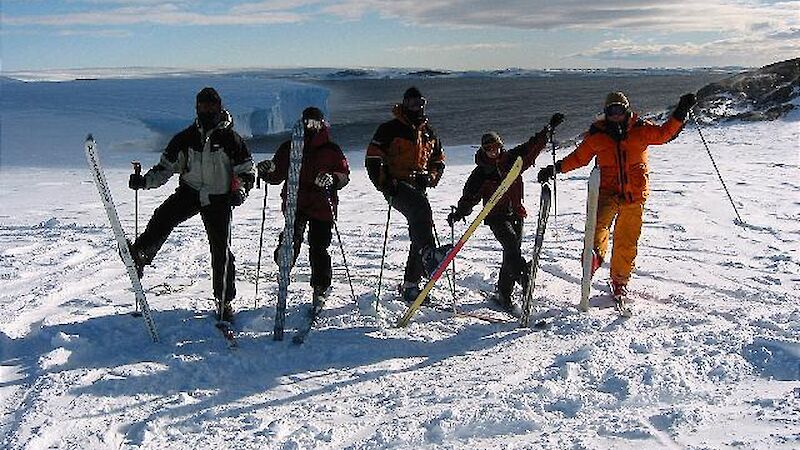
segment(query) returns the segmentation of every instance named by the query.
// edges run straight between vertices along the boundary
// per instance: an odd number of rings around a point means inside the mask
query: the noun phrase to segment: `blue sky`
[[[2,0],[2,71],[105,67],[238,68],[249,67],[421,67],[451,69],[633,67],[755,66],[800,56],[800,1],[712,0],[654,0],[609,2],[517,0],[339,0],[335,1],[293,0],[260,1],[256,0]]]

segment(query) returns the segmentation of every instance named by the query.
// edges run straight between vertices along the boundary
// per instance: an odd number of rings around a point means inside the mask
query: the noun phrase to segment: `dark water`
[[[498,131],[507,143],[521,142],[543,127],[553,112],[566,113],[567,119],[557,132],[557,139],[570,139],[585,131],[601,108],[607,92],[621,90],[627,94],[634,110],[643,113],[658,113],[675,105],[681,94],[695,91],[711,82],[717,81],[728,76],[717,72],[697,72],[690,73],[616,76],[573,74],[560,74],[553,77],[517,78],[455,78],[387,79],[316,81],[312,83],[329,89],[329,118],[332,123],[334,138],[347,152],[363,152],[379,124],[391,118],[391,106],[400,101],[405,90],[412,85],[417,86],[428,99],[428,112],[432,125],[437,131],[445,146],[470,144],[478,145],[481,134],[489,130]],[[275,147],[286,135],[256,139],[250,144],[255,152],[273,152]]]

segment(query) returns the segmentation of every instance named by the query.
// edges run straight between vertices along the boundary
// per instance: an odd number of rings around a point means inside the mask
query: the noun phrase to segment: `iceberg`
[[[83,164],[80,155],[63,152],[64,148],[77,148],[87,133],[92,132],[111,150],[160,151],[172,136],[190,124],[195,116],[195,94],[205,86],[212,86],[220,92],[224,106],[233,116],[235,129],[245,138],[286,132],[306,106],[316,106],[327,112],[328,90],[296,81],[268,79],[244,76],[174,76],[134,79],[105,79],[83,78],[56,82],[48,81],[26,82],[5,77],[0,78],[1,99],[0,106],[2,165],[44,165]]]

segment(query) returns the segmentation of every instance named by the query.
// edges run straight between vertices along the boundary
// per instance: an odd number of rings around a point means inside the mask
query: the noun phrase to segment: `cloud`
[[[145,5],[150,0],[127,1],[125,6],[106,9],[94,9],[79,12],[47,15],[3,15],[2,19],[4,26],[41,26],[58,27],[81,26],[124,26],[146,24],[153,24],[171,26],[255,25],[297,23],[308,19],[305,15],[288,10],[239,10],[233,9],[219,13],[197,12],[187,9],[186,4],[164,3]]]
[[[416,46],[407,46],[389,49],[392,52],[415,53],[443,53],[452,52],[475,51],[492,51],[517,48],[521,45],[517,43],[475,43],[471,44],[465,44],[447,45],[435,44]]]
[[[495,0],[490,2],[482,0],[344,0],[324,8],[325,12],[352,19],[371,13],[413,24],[437,26],[500,27],[541,30],[570,28],[575,29],[584,29],[684,31],[720,31],[743,30],[755,23],[766,23],[775,21],[792,14],[796,17],[800,5],[799,1],[777,2],[749,0],[712,0],[700,2],[693,0],[675,0],[668,2],[661,0],[623,0],[612,2],[587,2],[583,0]]]

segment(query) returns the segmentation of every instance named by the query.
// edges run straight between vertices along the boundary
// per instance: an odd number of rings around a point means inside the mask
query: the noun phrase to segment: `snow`
[[[232,249],[237,258],[239,349],[229,350],[213,323],[209,256],[202,222],[196,217],[176,228],[143,279],[162,343],[151,344],[141,319],[132,317],[133,296],[102,207],[87,168],[69,164],[23,164],[18,140],[7,141],[7,117],[28,127],[57,120],[41,111],[3,113],[3,154],[18,162],[0,171],[0,431],[1,449],[207,448],[282,449],[503,448],[686,448],[791,449],[800,446],[800,247],[800,181],[797,152],[799,115],[764,123],[731,123],[702,130],[746,225],[739,226],[693,125],[668,145],[651,148],[652,186],[632,289],[634,317],[618,319],[604,291],[607,267],[597,274],[588,314],[577,311],[587,168],[559,178],[557,227],[545,239],[535,297],[537,312],[551,323],[545,331],[521,330],[513,323],[493,324],[424,307],[405,330],[393,326],[406,307],[392,293],[401,280],[409,238],[401,215],[392,213],[384,289],[378,312],[373,306],[387,206],[368,181],[359,154],[348,154],[354,172],[341,200],[339,227],[358,299],[352,299],[336,241],[332,244],[335,285],[319,326],[302,347],[291,345],[292,331],[302,324],[310,299],[308,252],[304,246],[290,288],[286,341],[272,341],[277,269],[270,257],[282,225],[276,188],[269,191],[260,299],[253,299],[263,189],[235,211]],[[502,317],[484,298],[499,274],[500,251],[487,226],[481,226],[457,259],[458,304],[465,310]],[[139,158],[145,166],[156,163],[157,155],[144,150],[115,151],[141,124],[118,130],[118,122],[88,114],[79,118],[91,124],[123,224],[133,234],[133,193],[126,188],[129,159]],[[441,238],[449,239],[445,217],[472,167],[465,148],[446,148],[451,158],[442,184],[430,193]],[[172,188],[140,193],[140,230]],[[57,146],[73,158],[82,153],[83,129],[78,136],[62,137]],[[534,211],[539,194],[534,169],[525,174],[529,210]],[[523,249],[531,250],[536,219],[529,217]],[[452,301],[444,279],[434,291],[443,304]]]

